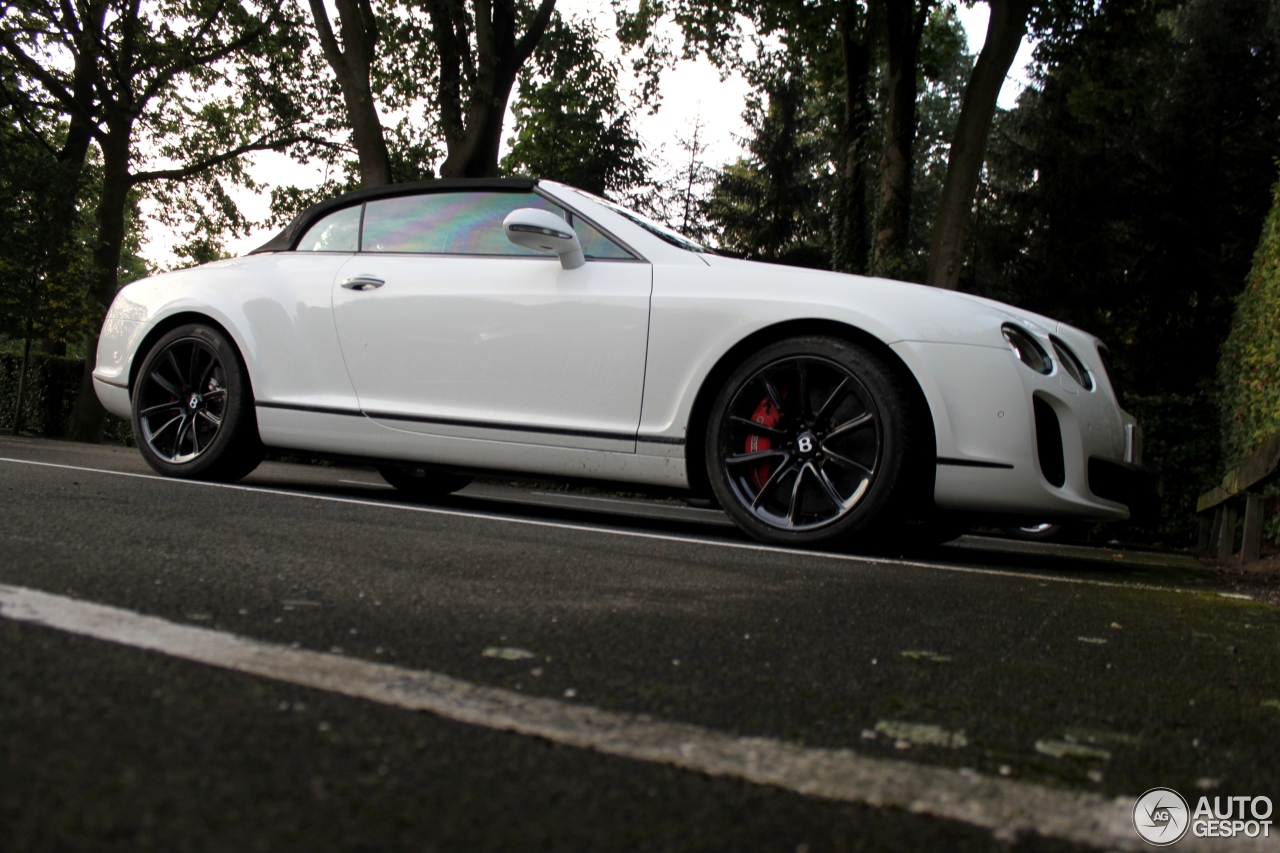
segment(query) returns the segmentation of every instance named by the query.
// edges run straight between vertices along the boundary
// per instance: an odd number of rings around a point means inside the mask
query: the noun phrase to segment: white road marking
[[[405,504],[263,487],[171,478],[150,474],[144,474],[5,457],[0,457],[0,463],[20,464],[155,481],[170,484],[223,489],[420,513],[493,522],[671,542],[682,544],[749,551],[881,567],[908,567],[966,574],[975,574],[1049,582],[1194,594],[1202,594],[1203,590],[1121,581],[1112,581],[1015,571],[986,567],[962,566],[936,562],[854,555],[704,538],[519,517],[411,504]]]
[[[737,737],[696,725],[656,721],[645,715],[625,714],[479,685],[444,675],[274,644],[22,587],[0,585],[0,617],[243,673],[407,709],[430,712],[453,721],[526,735],[629,759],[670,765],[715,776],[724,776],[826,799],[900,808],[918,814],[960,821],[990,830],[1001,840],[1032,833],[1112,849],[1145,850],[1129,821],[1133,799],[1057,789],[963,771],[862,756],[848,749],[809,748],[776,739]],[[1185,838],[1181,850],[1262,850],[1261,840]]]

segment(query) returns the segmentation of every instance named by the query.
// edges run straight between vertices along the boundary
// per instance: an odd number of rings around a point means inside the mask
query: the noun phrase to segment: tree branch
[[[103,132],[97,125],[96,117],[75,99],[75,98],[56,77],[29,56],[16,44],[8,33],[0,32],[0,44],[31,77],[37,80],[54,99],[61,103],[68,113],[74,113],[80,117],[89,125],[91,134],[98,139],[104,138]]]
[[[326,60],[338,77],[340,85],[344,87],[345,67],[343,63],[343,54],[336,40],[323,0],[310,0],[310,6],[317,30],[322,50]]]
[[[193,164],[173,169],[148,171],[135,173],[129,176],[128,183],[132,186],[156,180],[182,181],[191,178],[203,171],[234,159],[252,151],[269,150],[280,150],[290,145],[302,142],[322,142],[305,134],[271,141],[261,139],[255,142],[245,144]]]
[[[56,158],[58,153],[31,122],[30,122],[17,98],[10,91],[6,83],[0,81],[0,90],[5,100],[12,108],[19,122],[27,131],[47,152]]]
[[[533,53],[546,30],[554,10],[556,0],[542,0],[538,10],[530,24],[529,28],[515,45],[514,54],[516,58],[515,67],[520,68]]]
[[[275,19],[275,12],[262,25],[246,32],[243,36],[226,43],[203,54],[198,54],[188,51],[181,51],[179,60],[166,68],[161,68],[159,63],[151,67],[158,69],[157,75],[136,100],[135,111],[140,113],[144,106],[166,85],[179,75],[199,67],[208,65],[235,53],[255,41],[268,31]]]

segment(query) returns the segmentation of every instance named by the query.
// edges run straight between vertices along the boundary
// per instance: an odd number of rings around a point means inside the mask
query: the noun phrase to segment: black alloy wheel
[[[229,481],[239,479],[253,470],[262,459],[263,450],[259,440],[247,375],[236,349],[220,331],[204,325],[192,324],[173,330],[158,341],[146,356],[133,387],[133,430],[144,459],[159,473],[177,477]]]
[[[910,443],[909,405],[894,373],[879,357],[849,342],[827,337],[797,338],[769,346],[745,362],[729,379],[713,407],[706,440],[708,470],[715,495],[728,513],[746,532],[765,542],[820,545],[866,531],[873,521],[883,522],[904,494],[906,460]]]

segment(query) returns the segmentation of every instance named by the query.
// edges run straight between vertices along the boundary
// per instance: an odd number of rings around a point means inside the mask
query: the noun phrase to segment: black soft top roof
[[[249,254],[289,251],[293,250],[299,240],[316,221],[335,210],[372,200],[423,193],[465,190],[493,190],[513,192],[531,191],[538,182],[534,178],[464,178],[460,179],[439,179],[366,188],[346,193],[311,206],[297,216],[278,234],[266,243],[250,252]]]

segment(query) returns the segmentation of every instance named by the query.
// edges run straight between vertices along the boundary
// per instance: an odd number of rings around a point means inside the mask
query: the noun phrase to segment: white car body
[[[1119,407],[1094,337],[1062,323],[993,301],[914,284],[737,260],[678,248],[588,194],[542,180],[535,189],[632,250],[636,260],[590,260],[578,269],[564,269],[556,258],[273,251],[141,279],[122,288],[104,321],[94,374],[97,395],[110,413],[129,418],[133,375],[156,333],[185,320],[205,318],[224,329],[238,348],[250,376],[261,440],[270,448],[382,460],[401,460],[453,468],[630,482],[677,488],[696,486],[702,463],[689,425],[709,380],[741,344],[777,329],[844,334],[894,353],[912,374],[931,412],[938,461],[933,496],[941,509],[1052,519],[1124,520],[1129,508],[1090,490],[1089,459],[1131,467],[1140,463],[1134,420]],[[1046,376],[1022,364],[1001,333],[1010,322],[1033,334],[1050,353],[1050,333],[1069,344],[1092,376],[1092,390],[1081,387],[1058,365]],[[1051,406],[1060,424],[1065,478],[1060,486],[1045,479],[1038,458],[1033,393]],[[357,275],[377,275],[387,286],[367,291],[342,288],[339,283]]]

